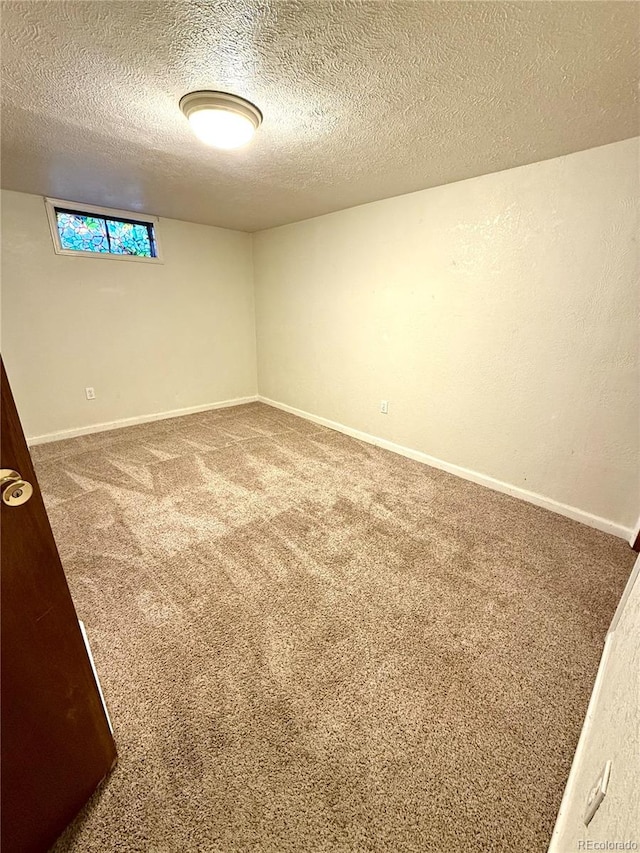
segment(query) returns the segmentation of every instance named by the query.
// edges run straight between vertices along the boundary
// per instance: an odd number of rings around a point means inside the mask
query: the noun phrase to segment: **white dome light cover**
[[[223,149],[231,149],[241,147],[249,142],[262,121],[262,113],[257,107],[239,96],[215,91],[196,91],[183,96],[179,103],[180,108],[189,121],[196,136],[206,144]]]

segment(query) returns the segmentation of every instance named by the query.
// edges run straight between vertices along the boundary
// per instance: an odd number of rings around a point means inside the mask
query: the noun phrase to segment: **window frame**
[[[134,212],[72,202],[60,199],[45,197],[44,201],[55,253],[63,256],[82,258],[96,258],[121,261],[151,263],[163,263],[159,233],[159,218]],[[153,226],[156,257],[146,257],[137,255],[119,254],[108,252],[96,252],[68,249],[62,247],[57,220],[56,209],[81,215],[94,215],[101,218],[121,220]]]

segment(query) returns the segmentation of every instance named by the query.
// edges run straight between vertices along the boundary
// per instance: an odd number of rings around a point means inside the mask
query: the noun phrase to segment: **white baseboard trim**
[[[27,445],[31,446],[99,432],[107,431],[135,425],[187,415],[221,408],[225,408],[258,401],[258,396],[254,395],[180,409],[150,414],[101,423],[26,438]]]
[[[640,534],[640,517],[634,529],[632,529],[631,534],[628,540],[630,545],[633,547],[637,538]]]
[[[567,830],[567,821],[571,804],[577,795],[577,789],[581,767],[586,756],[587,746],[593,726],[596,708],[601,691],[613,642],[613,633],[609,632],[606,637],[599,666],[581,731],[557,817],[549,848],[547,853],[566,853],[566,846],[560,849],[560,844]],[[585,829],[583,824],[581,830]]]
[[[112,723],[108,710],[94,660],[85,626],[82,620],[78,620],[81,632],[89,659],[102,704],[105,715],[112,735],[114,734],[114,731]]]
[[[420,451],[405,447],[384,439],[270,399],[259,395],[258,400],[266,404],[355,438],[452,474],[499,492],[518,498],[540,507],[547,509],[601,531],[629,540],[631,533],[631,529],[604,518],[589,513],[572,506],[561,503],[551,498],[496,479],[484,474],[444,461]]]
[[[608,634],[613,633],[616,629],[629,599],[635,583],[639,582],[640,574],[640,554],[636,559],[635,563],[615,612],[609,629]]]

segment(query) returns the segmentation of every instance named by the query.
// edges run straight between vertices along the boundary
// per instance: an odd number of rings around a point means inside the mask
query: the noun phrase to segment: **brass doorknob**
[[[21,475],[17,472],[11,469],[0,469],[0,489],[2,489],[2,499],[5,504],[9,506],[19,506],[27,502],[33,494],[33,486],[28,482],[22,479]]]

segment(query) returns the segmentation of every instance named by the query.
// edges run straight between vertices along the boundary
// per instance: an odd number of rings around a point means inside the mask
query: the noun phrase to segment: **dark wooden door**
[[[0,498],[2,530],[1,571],[1,708],[2,737],[1,744],[2,852],[46,851],[65,826],[70,822],[116,762],[115,745],[98,690],[8,382],[3,364],[1,368],[1,467],[19,472],[22,478],[33,486],[33,494],[25,504],[9,506]]]

